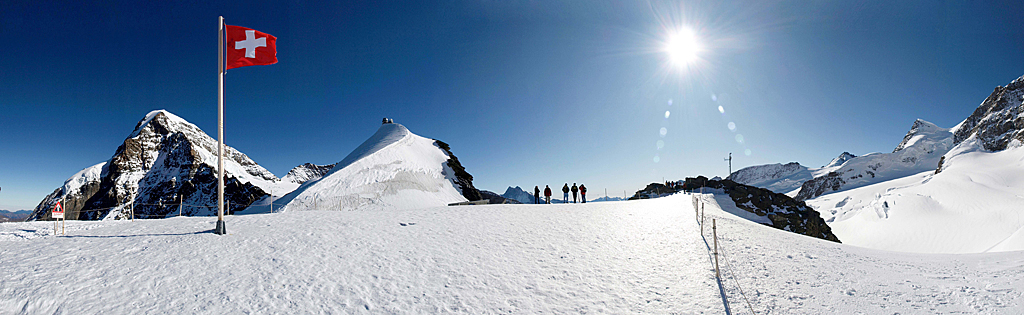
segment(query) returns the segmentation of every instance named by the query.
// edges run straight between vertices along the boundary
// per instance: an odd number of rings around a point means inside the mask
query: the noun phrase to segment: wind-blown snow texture
[[[179,202],[189,205],[181,210],[185,215],[211,215],[216,213],[217,160],[217,142],[193,124],[164,110],[156,110],[147,114],[139,123],[109,161],[92,166],[71,177],[64,185],[42,200],[30,218],[36,220],[49,219],[50,210],[57,201],[65,199],[67,216],[72,219],[128,218],[128,204],[133,204],[136,217],[161,217],[167,215],[177,215]],[[261,198],[279,182],[278,178],[237,150],[226,145],[225,152],[225,197],[235,210],[243,209],[249,204]]]
[[[1023,312],[1024,257],[1017,253],[930,255],[877,251],[819,240],[765,227],[720,210],[714,198],[702,195],[708,222],[702,239],[689,194],[649,200],[559,205],[497,205],[373,211],[309,211],[227,217],[230,235],[220,236],[209,233],[215,218],[199,217],[127,221],[68,221],[68,236],[52,237],[50,222],[2,223],[0,236],[0,314],[215,313],[385,313],[408,314],[458,313],[473,314],[512,313],[704,314],[747,314],[744,294],[757,314],[845,314],[940,313],[1018,314]],[[716,220],[723,279],[720,287],[714,276],[711,220]]]
[[[281,199],[284,211],[303,210],[358,210],[411,209],[446,205],[450,203],[468,201],[462,194],[464,187],[460,186],[454,170],[447,164],[451,156],[433,140],[416,135],[400,124],[389,123],[381,125],[378,131],[337,164],[330,172],[318,179],[308,181]]]

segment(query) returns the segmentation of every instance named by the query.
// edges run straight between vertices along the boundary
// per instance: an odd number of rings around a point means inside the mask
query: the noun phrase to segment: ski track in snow
[[[300,211],[227,217],[228,236],[210,234],[215,218],[203,217],[129,221],[67,222],[67,236],[52,237],[52,222],[2,223],[0,234],[0,314],[193,313],[442,313],[495,314],[499,313],[722,314],[726,311],[714,273],[710,221],[717,218],[723,273],[722,284],[731,314],[750,314],[736,284],[740,285],[757,314],[871,314],[962,313],[1005,314],[1022,313],[1021,294],[1024,290],[1024,252],[948,255],[911,254],[856,248],[772,229],[723,212],[708,195],[706,237],[702,239],[689,195],[679,195],[650,200],[562,205],[497,205],[373,211]]]

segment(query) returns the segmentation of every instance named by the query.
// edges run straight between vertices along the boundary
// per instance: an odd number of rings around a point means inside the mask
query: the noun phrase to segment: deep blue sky
[[[228,24],[251,27],[278,37],[278,65],[232,69],[227,76],[226,141],[280,177],[299,163],[336,163],[377,130],[381,117],[389,117],[418,134],[447,141],[480,187],[502,193],[506,187],[585,182],[594,197],[631,192],[651,182],[697,175],[727,175],[725,157],[733,151],[734,167],[794,161],[817,168],[845,150],[855,154],[892,151],[917,117],[949,128],[967,117],[993,89],[1024,74],[1024,5],[1018,2],[862,1],[612,2],[570,1],[309,2],[173,3],[156,2],[89,4],[14,0],[0,3],[0,209],[29,209],[80,169],[108,159],[148,111],[165,108],[216,135],[216,18],[223,14]],[[691,67],[672,66],[662,48],[670,29],[692,27],[705,48]]]

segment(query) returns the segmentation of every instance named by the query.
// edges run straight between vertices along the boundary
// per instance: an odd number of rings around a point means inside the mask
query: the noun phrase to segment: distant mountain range
[[[31,210],[20,210],[16,211],[4,210],[0,210],[0,222],[16,222],[25,220],[32,212]]]

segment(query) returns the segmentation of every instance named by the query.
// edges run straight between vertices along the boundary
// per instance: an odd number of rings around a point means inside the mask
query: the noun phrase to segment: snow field
[[[95,226],[70,232],[67,237],[0,238],[1,294],[0,313],[30,314],[161,313],[457,313],[476,314],[509,313],[633,313],[666,314],[720,313],[724,311],[704,244],[699,240],[686,200],[666,198],[647,201],[565,205],[493,205],[385,211],[306,211],[227,217],[228,236],[210,234],[215,218],[206,217],[127,221],[71,222],[70,226]],[[0,236],[27,229],[47,230],[47,222],[0,224]]]
[[[840,244],[769,228],[731,214],[736,209],[730,197],[704,195],[706,221],[705,236],[711,244],[710,219],[716,219],[719,244],[729,262],[721,262],[723,282],[733,314],[750,314],[736,284],[742,287],[756,314],[1024,314],[1021,295],[1024,290],[1024,252],[969,254],[920,254],[882,251]]]
[[[499,313],[718,314],[750,314],[746,300],[757,314],[909,314],[928,313],[1018,314],[1024,312],[1021,295],[1024,290],[1024,251],[959,255],[897,253],[843,245],[773,229],[733,215],[732,199],[703,195],[707,226],[702,240],[690,195],[681,194],[657,199],[581,204],[537,205],[492,205],[373,211],[299,211],[226,217],[229,236],[210,234],[215,217],[182,217],[159,220],[68,222],[68,237],[49,237],[52,222],[2,223],[0,229],[0,314],[193,313],[436,313],[495,314]],[[724,302],[714,275],[710,220],[717,220]]]

